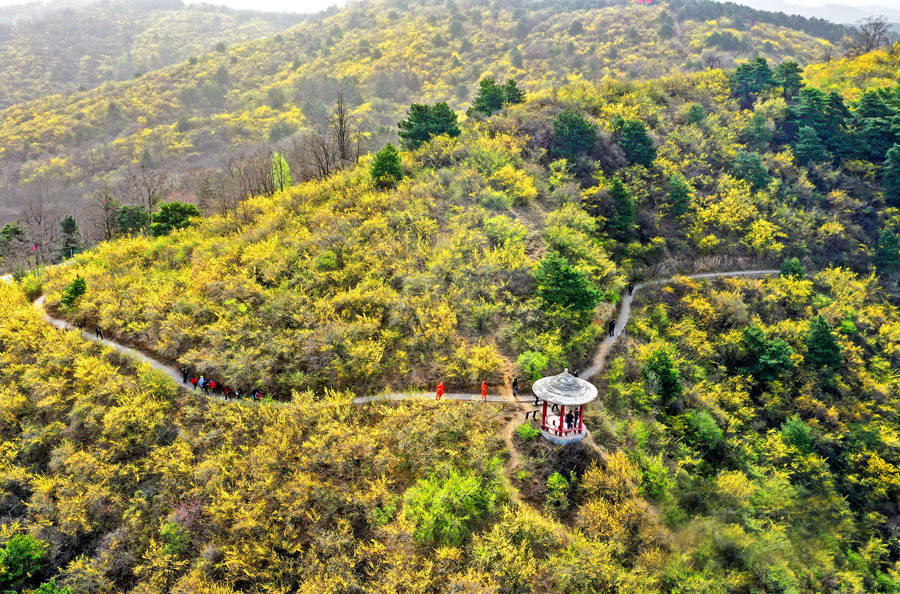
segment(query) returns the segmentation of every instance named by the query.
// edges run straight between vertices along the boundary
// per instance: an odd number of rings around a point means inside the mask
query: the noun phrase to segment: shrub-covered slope
[[[805,64],[822,58],[832,42],[773,19],[728,18],[714,3],[692,5],[691,10],[674,5],[622,4],[585,8],[567,3],[492,4],[478,0],[470,3],[422,2],[399,6],[387,1],[355,4],[335,14],[318,16],[276,36],[199,55],[198,59],[147,73],[136,80],[108,85],[91,91],[21,103],[0,112],[0,194],[11,219],[23,212],[23,204],[36,204],[49,213],[61,209],[77,216],[86,230],[95,215],[81,199],[103,187],[122,188],[125,202],[134,199],[126,190],[129,174],[140,166],[174,174],[167,190],[200,197],[204,182],[221,174],[202,172],[183,178],[189,170],[220,170],[234,153],[274,143],[290,146],[289,135],[325,124],[338,92],[342,90],[354,120],[354,128],[372,137],[361,140],[364,151],[394,136],[395,123],[413,101],[448,101],[453,109],[467,106],[481,77],[517,78],[529,92],[581,78],[597,82],[607,76],[649,79],[680,69],[690,71],[719,66],[728,67],[758,54],[774,60],[791,59]]]
[[[532,432],[521,428],[516,439],[524,456],[511,477],[516,484],[533,484],[526,504],[510,507],[499,472],[498,410],[491,405],[446,401],[353,406],[346,394],[296,395],[290,404],[249,406],[180,393],[166,379],[111,358],[111,354],[44,324],[16,287],[0,284],[0,502],[5,517],[0,532],[0,585],[26,591],[51,578],[74,592],[231,592],[257,590],[316,592],[426,590],[580,592],[712,591],[893,592],[900,581],[896,528],[898,502],[898,365],[900,361],[900,313],[883,301],[872,279],[829,268],[807,279],[799,270],[772,280],[730,280],[711,286],[690,281],[639,294],[632,323],[601,384],[600,406],[590,408],[585,422],[606,452],[601,458],[583,447],[540,448]]]
[[[891,592],[900,581],[900,543],[896,527],[900,512],[900,449],[898,445],[900,382],[900,317],[870,278],[857,276],[844,269],[831,268],[806,276],[801,271],[768,280],[730,279],[713,286],[686,280],[663,289],[640,294],[625,338],[616,348],[600,390],[605,410],[592,419],[595,439],[614,448],[621,446],[641,469],[643,488],[677,536],[680,559],[667,567],[671,585],[692,572],[705,576],[692,584],[696,590],[830,591]],[[712,577],[723,572],[721,583]]]
[[[850,138],[879,134],[900,109],[895,91],[875,92],[858,104],[831,103],[848,110],[842,124],[817,112],[827,97],[812,89],[797,90],[787,105],[780,87],[761,89],[749,109],[740,109],[735,84],[718,71],[640,84],[570,85],[465,125],[460,137],[439,136],[404,156],[405,176],[394,189],[377,189],[365,158],[359,167],[245,202],[232,212],[162,238],[135,237],[104,244],[53,273],[47,302],[58,308],[63,291],[78,274],[86,279],[86,294],[61,314],[105,329],[118,338],[250,390],[254,385],[284,396],[293,388],[338,386],[369,390],[429,387],[442,378],[459,387],[508,382],[512,374],[576,367],[586,362],[601,329],[590,320],[608,320],[626,277],[668,276],[672,271],[776,266],[793,257],[813,267],[841,264],[863,272],[873,267],[887,286],[894,282],[898,265],[896,198],[881,181],[885,147],[868,141],[865,154],[855,154]],[[811,154],[809,134],[824,144],[808,121],[832,144]]]
[[[87,344],[75,332],[60,332],[44,322],[16,287],[0,282],[0,511],[0,589],[26,592],[55,576],[58,586],[83,594],[118,591],[179,592],[266,590],[328,592],[378,588],[381,582],[422,586],[487,579],[469,576],[457,550],[435,568],[411,541],[412,529],[400,514],[404,491],[423,478],[440,485],[452,470],[456,487],[468,488],[469,506],[451,510],[473,515],[456,526],[461,540],[497,513],[506,496],[498,487],[497,408],[483,404],[476,413],[460,403],[411,403],[398,407],[374,404],[361,409],[349,403],[350,395],[334,393],[326,402],[302,395],[286,406],[247,406],[183,394],[166,377],[115,359],[109,351]],[[413,500],[428,506],[425,494]],[[7,549],[29,553],[7,554]]]

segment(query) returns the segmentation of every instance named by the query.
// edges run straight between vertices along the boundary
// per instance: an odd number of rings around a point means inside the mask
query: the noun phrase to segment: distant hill
[[[184,5],[178,0],[156,0],[147,2],[104,1],[78,7],[53,4],[47,7],[29,5],[8,8],[10,21],[19,15],[18,22],[0,24],[0,108],[49,95],[93,88],[105,82],[124,80],[211,51],[220,43],[228,45],[270,35],[296,24],[302,17],[294,15],[240,11],[206,5]]]
[[[356,128],[369,136],[362,139],[362,151],[396,137],[396,124],[412,102],[446,101],[455,109],[466,109],[481,77],[514,78],[530,93],[578,79],[598,82],[607,77],[643,80],[678,71],[697,71],[712,67],[728,68],[757,55],[779,61],[815,62],[830,54],[845,29],[831,23],[760,12],[744,7],[699,1],[655,5],[552,2],[501,4],[477,1],[464,3],[418,2],[401,9],[393,2],[362,3],[334,13],[318,15],[280,34],[202,54],[194,60],[152,71],[139,78],[68,96],[56,96],[15,105],[0,113],[0,196],[6,197],[0,211],[16,218],[26,204],[39,203],[51,209],[65,196],[65,210],[77,216],[90,236],[99,234],[83,198],[106,186],[122,193],[131,171],[141,164],[166,173],[169,190],[181,196],[198,196],[205,179],[228,184],[228,177],[218,173],[230,158],[257,148],[291,148],[293,140],[326,124],[338,91],[344,92]],[[188,9],[170,17],[176,23]],[[155,54],[149,49],[131,56]]]
[[[815,17],[825,19],[837,23],[854,23],[863,18],[871,16],[884,16],[891,22],[900,23],[900,8],[881,5],[855,6],[833,3],[812,7],[779,0],[739,0],[737,3],[765,11],[780,12],[807,17]]]

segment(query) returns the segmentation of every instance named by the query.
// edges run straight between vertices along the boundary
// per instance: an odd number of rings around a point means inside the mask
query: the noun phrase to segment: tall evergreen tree
[[[788,61],[778,65],[774,74],[774,80],[783,90],[783,97],[788,100],[796,96],[802,86],[802,70],[796,62]]]
[[[391,143],[387,143],[384,148],[376,153],[371,164],[370,172],[377,189],[386,189],[394,187],[398,181],[403,177],[400,156],[396,148]]]
[[[801,126],[797,134],[797,137],[794,143],[794,152],[799,161],[804,164],[822,161],[827,157],[826,148],[813,128],[809,126]]]
[[[807,352],[804,359],[818,370],[824,367],[836,368],[842,361],[840,346],[832,331],[831,327],[822,315],[817,315],[810,321],[808,333],[806,339]]]
[[[62,234],[62,241],[59,251],[59,257],[64,259],[72,256],[81,250],[81,240],[79,226],[73,215],[67,215],[60,223],[60,227]]]
[[[742,338],[742,344],[745,354],[744,365],[738,366],[740,370],[749,374],[762,384],[766,384],[777,379],[785,372],[795,366],[792,360],[793,350],[783,339],[769,339],[758,325],[743,329]]]
[[[799,92],[797,104],[790,109],[796,118],[798,128],[805,126],[812,127],[817,133],[825,127],[826,118],[825,113],[827,104],[825,95],[818,89],[809,87],[805,87]]]
[[[538,295],[546,305],[552,307],[556,306],[583,312],[592,310],[601,299],[601,293],[584,273],[572,267],[570,263],[562,256],[555,252],[550,252],[540,263],[535,272],[535,277]]]
[[[748,182],[753,190],[759,190],[767,186],[771,180],[768,169],[763,162],[761,155],[757,153],[745,151],[739,151],[735,158],[735,162],[732,169],[735,176]]]
[[[774,85],[774,76],[765,58],[757,57],[751,62],[739,65],[731,77],[730,84],[733,95],[738,98],[742,109],[747,109],[751,107],[759,95]]]
[[[592,149],[596,138],[596,126],[585,118],[580,112],[573,110],[565,110],[556,116],[553,121],[553,151],[556,156],[572,160],[589,153]]]
[[[474,112],[478,112],[489,116],[503,108],[506,98],[506,94],[504,88],[496,83],[495,79],[491,78],[486,78],[480,81],[478,92],[469,111],[470,116]]]
[[[759,150],[763,150],[768,148],[774,136],[774,128],[770,123],[767,117],[760,113],[754,113],[747,125],[743,130],[741,136],[743,141],[747,144],[748,148]]]
[[[886,228],[880,233],[876,250],[874,256],[874,263],[880,275],[884,278],[892,277],[900,272],[900,240],[893,230]]]
[[[620,145],[626,157],[630,163],[643,165],[649,168],[656,156],[656,150],[652,139],[648,133],[646,127],[643,122],[636,120],[626,120],[620,119],[613,125],[617,128]]]
[[[632,194],[618,177],[614,177],[611,183],[609,194],[613,204],[613,211],[608,224],[611,235],[616,239],[625,242],[631,240],[634,235],[636,217],[635,206]]]
[[[890,206],[900,207],[900,144],[895,144],[887,152],[883,172],[885,199]]]
[[[844,158],[851,155],[853,151],[853,143],[848,131],[848,123],[851,118],[851,113],[845,104],[842,96],[835,91],[831,91],[826,100],[824,115],[825,115],[825,124],[821,134],[822,139],[829,151],[839,158]]]
[[[503,87],[504,93],[504,103],[507,105],[519,104],[524,102],[525,98],[525,94],[524,90],[520,89],[514,79],[508,79]]]
[[[692,196],[693,191],[690,185],[681,174],[677,173],[671,176],[669,180],[669,189],[666,196],[666,200],[670,208],[670,212],[673,217],[680,217],[686,214],[688,210]]]
[[[408,111],[406,119],[398,123],[398,135],[401,139],[405,148],[410,149],[416,149],[435,136],[443,134],[454,137],[460,134],[456,113],[445,103],[437,103],[433,105],[412,104]]]
[[[644,374],[653,392],[660,396],[667,406],[682,395],[682,385],[679,371],[672,360],[669,350],[665,348],[659,348],[650,355],[644,367]]]

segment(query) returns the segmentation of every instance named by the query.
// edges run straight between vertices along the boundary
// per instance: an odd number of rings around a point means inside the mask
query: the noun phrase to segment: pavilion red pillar
[[[546,430],[547,428],[546,418],[547,414],[547,401],[545,400],[543,401],[542,422],[542,429]]]
[[[558,425],[558,433],[561,437],[564,433],[564,429],[565,409],[564,405],[560,405],[560,409]]]
[[[579,417],[578,430],[578,434],[581,434],[583,431],[583,422],[584,408],[584,404],[582,404],[579,408]]]

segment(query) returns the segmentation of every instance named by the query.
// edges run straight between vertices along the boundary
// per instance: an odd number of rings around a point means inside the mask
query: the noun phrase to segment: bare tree
[[[339,92],[334,110],[331,119],[331,123],[334,139],[339,157],[342,162],[347,162],[351,159],[352,145],[351,134],[349,122],[349,114],[345,104],[343,92]]]
[[[61,212],[57,205],[42,191],[37,191],[28,197],[23,218],[27,226],[27,233],[29,241],[32,245],[36,265],[51,261],[52,249],[58,239],[59,231],[58,222],[61,218]]]
[[[312,163],[319,177],[327,177],[335,168],[337,164],[339,155],[337,148],[331,137],[319,130],[307,136],[305,142],[307,149],[312,160]]]
[[[89,219],[104,240],[111,240],[117,233],[117,218],[121,205],[112,189],[108,185],[104,185],[91,194],[91,208]]]
[[[275,189],[272,173],[272,154],[268,151],[258,151],[254,153],[245,154],[229,159],[226,163],[225,170],[239,189],[242,197],[247,197],[261,195],[270,195],[274,193]]]
[[[151,215],[165,192],[168,181],[167,175],[160,171],[141,167],[130,172],[127,181],[127,194],[133,202],[145,208]]]
[[[891,41],[890,25],[885,17],[880,16],[878,17],[867,17],[857,22],[858,31],[855,37],[845,40],[846,50],[847,55],[852,56],[856,56],[864,54],[889,45]]]

